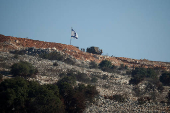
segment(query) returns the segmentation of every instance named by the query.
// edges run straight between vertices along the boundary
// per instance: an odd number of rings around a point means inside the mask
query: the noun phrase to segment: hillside
[[[0,74],[3,75],[3,80],[11,78],[15,78],[10,72],[12,65],[21,61],[28,62],[36,68],[37,68],[38,72],[35,77],[32,78],[28,77],[27,80],[32,81],[37,81],[40,85],[49,84],[55,84],[62,79],[63,73],[67,75],[69,72],[73,72],[77,74],[76,86],[80,83],[85,84],[95,85],[97,90],[100,93],[94,98],[93,102],[86,106],[84,113],[101,113],[105,112],[110,113],[128,112],[132,113],[141,112],[166,112],[170,111],[166,96],[167,96],[170,86],[163,86],[158,79],[150,78],[146,78],[142,80],[139,84],[130,84],[130,80],[133,78],[131,73],[135,67],[143,67],[147,68],[150,67],[154,69],[148,72],[151,76],[153,74],[159,78],[165,70],[170,70],[170,63],[166,62],[149,61],[145,59],[141,60],[119,57],[113,57],[98,55],[93,54],[84,52],[75,47],[71,45],[67,45],[58,43],[46,42],[34,40],[23,38],[19,38],[1,35],[0,36]],[[111,72],[103,71],[99,67],[91,68],[91,61],[94,61],[98,63],[105,59],[110,60],[116,67]],[[58,53],[57,56],[62,59],[48,59],[41,56],[41,53],[49,54],[53,52]],[[121,64],[127,65],[129,68],[121,68]]]
[[[37,40],[33,40],[25,38],[20,38],[8,36],[5,36],[0,34],[0,51],[4,51],[19,50],[30,47],[41,48],[41,49],[45,49],[49,48],[64,52],[66,54],[70,55],[79,60],[88,61],[94,61],[98,63],[102,62],[101,61],[106,59],[111,61],[113,65],[119,66],[122,64],[126,65],[130,68],[140,67],[149,68],[156,68],[163,69],[169,71],[170,69],[170,64],[169,62],[165,62],[151,61],[144,59],[140,59],[140,60],[128,58],[120,57],[113,57],[98,55],[93,54],[85,52],[82,51],[75,47],[75,46],[58,43],[50,42],[46,42]]]

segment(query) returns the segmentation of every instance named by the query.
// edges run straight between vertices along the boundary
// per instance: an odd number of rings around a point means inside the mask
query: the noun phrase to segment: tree
[[[22,78],[18,77],[14,79],[7,79],[3,81],[0,85],[0,111],[7,112],[12,112],[12,110],[14,110],[20,112],[24,112],[25,108],[25,101],[27,100],[28,90],[28,82]]]
[[[62,102],[59,97],[59,90],[57,86],[55,85],[41,85],[36,82],[30,82],[21,77],[17,77],[13,79],[8,79],[1,82],[0,87],[0,111],[3,113],[9,113],[13,112],[18,113],[25,113],[29,112],[34,113],[40,112],[41,113],[57,113],[59,110],[61,113],[64,112],[64,107]]]
[[[32,77],[30,76],[32,76],[37,73],[38,73],[38,70],[33,67],[32,64],[31,64],[27,62],[21,61],[21,62],[13,64],[11,67],[11,73],[15,76]]]

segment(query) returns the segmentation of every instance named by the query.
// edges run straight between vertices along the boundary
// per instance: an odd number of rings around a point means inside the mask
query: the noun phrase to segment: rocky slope
[[[111,57],[99,55],[96,55],[80,51],[79,49],[71,45],[67,45],[55,43],[46,42],[20,38],[12,37],[7,37],[0,34],[0,50],[1,48],[0,57],[0,71],[3,75],[5,79],[13,77],[9,73],[11,65],[20,61],[25,61],[29,62],[38,69],[38,73],[35,78],[28,78],[31,80],[37,81],[41,84],[52,84],[57,82],[60,78],[60,73],[67,72],[70,70],[74,70],[79,72],[84,73],[90,78],[95,77],[97,78],[97,82],[91,84],[96,85],[99,95],[96,97],[94,102],[86,108],[85,113],[122,113],[127,112],[131,113],[142,112],[169,112],[169,106],[165,103],[160,101],[166,101],[166,95],[169,90],[169,86],[163,88],[165,88],[161,93],[157,91],[154,92],[157,101],[151,100],[141,105],[138,103],[137,99],[141,97],[153,96],[153,92],[148,92],[142,95],[137,95],[133,88],[137,87],[129,84],[129,80],[131,79],[131,76],[126,74],[126,70],[118,70],[113,73],[104,72],[99,69],[90,69],[89,66],[90,61],[94,61],[99,62],[104,59],[109,59],[114,64],[118,66],[122,64],[128,65],[130,71],[132,68],[131,67],[157,67],[168,70],[170,65],[169,63],[163,62],[156,62],[145,60],[139,60],[127,58],[115,57]],[[50,52],[55,51],[73,60],[76,63],[73,65],[60,61],[56,60],[49,60],[40,58],[37,54],[44,52]],[[114,100],[108,99],[107,97],[111,96],[116,94],[118,95],[122,95],[126,98],[124,102],[118,102]],[[12,50],[25,50],[25,55],[19,55],[13,54],[8,51]],[[141,89],[142,92],[142,88],[147,86],[147,81],[144,81],[138,85]],[[59,65],[55,66],[52,64],[56,63]],[[33,48],[27,48],[29,47],[35,47]],[[76,82],[79,83],[79,81]]]
[[[85,52],[82,51],[75,47],[75,46],[58,43],[48,42],[41,41],[28,39],[26,38],[20,38],[8,36],[5,36],[0,34],[0,51],[7,51],[14,50],[18,49],[19,50],[23,49],[27,47],[32,47],[44,49],[45,48],[56,49],[56,50],[64,52],[64,53],[72,56],[77,59],[85,61],[94,61],[98,63],[100,63],[102,60],[107,59],[111,61],[114,65],[118,66],[121,64],[127,65],[127,66],[131,68],[138,67],[143,67],[147,68],[149,67],[154,68],[158,68],[170,71],[170,64],[169,62],[165,62],[151,61],[144,59],[139,59],[141,60],[127,58],[121,57],[113,57],[98,55],[93,54]]]

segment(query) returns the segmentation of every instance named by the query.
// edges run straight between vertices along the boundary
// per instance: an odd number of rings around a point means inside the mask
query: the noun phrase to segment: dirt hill
[[[5,51],[7,52],[13,50],[20,50],[28,47],[43,48],[50,48],[55,49],[59,51],[65,52],[65,53],[74,57],[77,59],[87,61],[94,61],[98,63],[102,62],[101,61],[106,59],[111,61],[114,65],[119,66],[122,64],[126,65],[130,68],[140,67],[151,68],[157,68],[169,71],[170,69],[170,62],[165,62],[151,61],[144,59],[139,60],[135,59],[120,57],[112,57],[100,55],[93,54],[85,52],[82,51],[75,47],[75,46],[58,43],[51,42],[47,42],[36,40],[29,39],[25,38],[20,38],[9,36],[5,36],[0,34],[0,51]]]

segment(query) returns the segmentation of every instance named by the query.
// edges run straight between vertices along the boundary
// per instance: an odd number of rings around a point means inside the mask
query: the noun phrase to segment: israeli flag
[[[72,28],[71,30],[71,38],[75,38],[78,39],[78,35]]]

